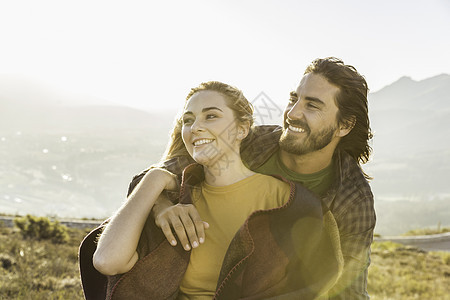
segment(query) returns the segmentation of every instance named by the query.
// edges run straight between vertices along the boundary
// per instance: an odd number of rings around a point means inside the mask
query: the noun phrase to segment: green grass
[[[446,227],[442,228],[441,229],[439,225],[438,228],[434,229],[435,228],[429,228],[412,230],[405,233],[404,236],[408,236],[427,235],[438,234],[450,232],[450,228]]]
[[[372,261],[369,272],[368,290],[372,300],[387,299],[450,299],[450,252],[426,252],[413,247],[406,246],[389,242],[374,242],[372,246],[372,253],[371,257]]]
[[[41,300],[54,299],[83,299],[79,276],[77,254],[79,243],[87,231],[68,229],[69,238],[66,243],[59,244],[46,240],[24,239],[20,232],[16,229],[0,227],[0,299],[26,299]]]
[[[0,225],[0,299],[31,299],[35,300],[46,299],[83,299],[82,291],[79,276],[77,254],[79,244],[89,230],[68,229],[69,237],[66,243],[57,244],[49,240],[24,239],[18,229],[7,228]],[[372,246],[372,261],[369,271],[368,290],[372,300],[405,299],[450,299],[450,252],[425,252],[418,249],[390,242],[375,242]]]

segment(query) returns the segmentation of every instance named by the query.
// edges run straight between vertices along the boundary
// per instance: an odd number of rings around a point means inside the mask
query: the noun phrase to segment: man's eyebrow
[[[325,102],[320,99],[316,97],[308,96],[306,96],[305,99],[306,100],[314,102],[321,105],[325,105]],[[297,92],[293,91],[291,91],[290,94],[291,98],[292,97],[298,98],[298,96]]]

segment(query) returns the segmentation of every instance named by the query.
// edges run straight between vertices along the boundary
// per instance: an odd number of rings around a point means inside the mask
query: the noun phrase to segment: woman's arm
[[[138,255],[136,250],[140,236],[149,213],[158,197],[164,189],[174,189],[177,185],[174,175],[162,169],[152,169],[144,176],[139,184],[129,196],[127,200],[111,219],[100,237],[96,251],[93,257],[93,263],[95,268],[104,275],[114,275],[124,273],[130,270],[138,260]]]

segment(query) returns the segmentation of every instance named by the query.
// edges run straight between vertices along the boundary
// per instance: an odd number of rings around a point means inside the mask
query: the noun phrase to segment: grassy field
[[[372,246],[372,253],[371,257],[372,261],[369,271],[368,291],[372,299],[376,300],[381,299],[403,299],[407,300],[412,299],[450,299],[450,252],[426,252],[416,248],[388,242],[375,243]]]
[[[36,300],[61,299],[83,299],[83,295],[80,284],[78,265],[78,247],[82,238],[86,234],[87,230],[71,229],[67,229],[68,237],[65,243],[55,243],[49,240],[40,240],[29,238],[25,239],[17,228],[8,228],[0,226],[0,299],[31,299]]]
[[[18,228],[8,228],[0,225],[0,299],[65,299],[83,299],[78,270],[77,254],[79,243],[89,230],[67,229],[68,236],[64,241],[56,243],[46,239],[24,238]],[[372,262],[369,272],[369,280],[368,289],[372,299],[450,299],[450,252],[425,252],[418,249],[388,242],[374,243],[372,247]]]

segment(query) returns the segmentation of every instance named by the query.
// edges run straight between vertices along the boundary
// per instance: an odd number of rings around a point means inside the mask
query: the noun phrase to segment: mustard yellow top
[[[210,226],[206,231],[205,243],[191,250],[190,260],[185,274],[180,286],[180,295],[178,299],[211,299],[214,295],[222,263],[229,245],[235,234],[250,214],[257,210],[275,208],[283,205],[289,199],[290,189],[288,184],[270,176],[259,174],[255,174],[236,183],[226,186],[212,186],[203,182],[199,188],[193,190],[192,195],[193,202],[203,221],[209,222]]]

